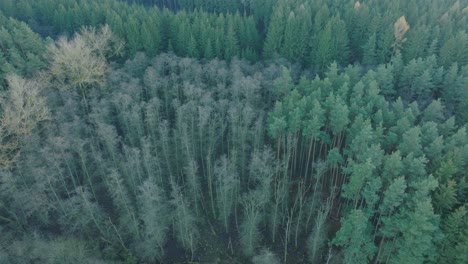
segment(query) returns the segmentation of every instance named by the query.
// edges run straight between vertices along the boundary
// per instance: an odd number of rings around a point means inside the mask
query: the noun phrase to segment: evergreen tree
[[[140,33],[139,27],[140,23],[139,22],[135,17],[131,16],[128,20],[124,27],[125,33],[125,39],[127,44],[128,50],[130,56],[135,56],[136,52],[141,50],[141,43],[140,39],[142,35]]]
[[[403,262],[420,263],[434,260],[436,250],[435,245],[440,239],[439,221],[439,217],[434,214],[430,198],[426,195],[437,186],[437,181],[431,177],[427,179],[416,183],[416,192],[412,197],[411,207],[404,211],[400,229],[403,236],[395,241],[395,247],[397,251],[395,257],[389,262],[399,263]]]
[[[232,19],[229,19],[228,21],[226,35],[224,47],[224,57],[227,61],[228,60],[232,59],[234,56],[238,56],[240,54],[239,50],[239,46],[237,38],[235,34],[234,27]]]
[[[341,223],[341,227],[332,242],[333,244],[344,247],[344,263],[365,263],[371,261],[376,250],[376,248],[372,241],[368,220],[364,213],[360,210],[352,210],[348,216],[342,218]]]
[[[265,40],[263,50],[263,56],[266,58],[274,58],[275,55],[279,53],[282,46],[284,35],[284,23],[285,11],[283,6],[280,1],[279,1],[273,13],[268,27],[268,31]]]
[[[327,24],[325,28],[319,31],[316,40],[316,44],[312,45],[316,48],[311,50],[311,56],[312,60],[311,64],[319,68],[317,69],[324,70],[331,63],[333,59],[332,42],[332,32],[331,25]]]
[[[375,33],[371,35],[363,47],[363,59],[362,63],[365,65],[374,65],[377,63],[376,54],[376,35]]]
[[[443,263],[463,263],[467,260],[468,256],[465,249],[468,242],[466,211],[465,206],[461,206],[453,212],[449,214],[442,224],[442,229],[446,237],[440,241],[440,246],[438,251],[439,255],[436,262]]]

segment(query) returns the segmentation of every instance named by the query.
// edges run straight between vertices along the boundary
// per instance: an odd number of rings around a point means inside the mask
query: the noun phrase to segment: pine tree
[[[232,19],[229,19],[228,21],[226,34],[224,46],[224,59],[229,60],[230,60],[235,56],[239,56],[240,52],[239,49],[239,45],[237,37],[235,33],[234,27]]]
[[[143,36],[140,33],[139,27],[140,23],[139,22],[135,17],[131,16],[128,20],[124,27],[125,33],[125,39],[127,44],[128,50],[130,56],[135,56],[136,52],[141,50],[141,43],[140,38]]]
[[[411,59],[415,59],[420,57],[424,57],[429,47],[429,39],[431,35],[427,27],[419,26],[421,27],[416,27],[407,33],[408,37],[408,41],[405,42],[404,49],[402,50],[403,54],[406,61],[410,61]],[[427,55],[432,55],[431,53]]]
[[[370,232],[370,226],[367,218],[361,210],[352,210],[349,214],[341,219],[341,227],[332,242],[333,244],[344,247],[344,263],[368,263],[373,258],[376,248],[372,241],[372,238]]]
[[[273,93],[275,97],[275,98],[279,99],[283,98],[288,95],[292,90],[294,86],[290,71],[289,69],[283,66],[281,69],[281,76],[276,79],[273,84]]]
[[[433,100],[426,108],[424,111],[423,116],[423,120],[426,121],[441,122],[444,118],[443,112],[444,108],[440,100]]]
[[[299,59],[298,52],[300,52],[300,47],[299,49],[300,44],[298,39],[300,27],[300,22],[292,10],[289,15],[285,26],[284,35],[284,40],[281,47],[280,51],[281,55],[288,59],[288,60],[295,61]]]
[[[377,39],[377,63],[385,63],[392,59],[392,55],[401,56],[399,53],[395,53],[392,45],[395,44],[395,39],[393,27],[391,25],[391,21],[392,17],[386,16],[376,16],[374,21],[370,23],[376,23],[377,29],[373,32],[378,32]]]
[[[161,34],[159,31],[159,24],[154,20],[149,20],[141,26],[140,32],[142,44],[143,48],[148,56],[152,57],[159,53],[161,46],[162,39],[161,38]]]
[[[369,159],[365,163],[361,164],[357,164],[350,162],[350,169],[351,175],[349,179],[349,182],[344,185],[343,188],[342,196],[353,201],[354,203],[354,208],[357,208],[358,202],[361,197],[361,190],[365,185],[366,181],[371,178],[375,167]]]
[[[430,197],[428,196],[430,191],[434,190],[437,185],[437,181],[432,177],[415,182],[415,192],[412,196],[409,204],[409,208],[403,211],[403,219],[401,219],[398,227],[403,236],[396,239],[395,244],[396,254],[390,260],[391,263],[423,263],[429,261],[434,261],[436,250],[435,244],[440,240],[441,236],[439,228],[439,217],[434,214]]]
[[[399,149],[403,155],[412,153],[416,156],[418,156],[422,154],[421,138],[421,131],[420,127],[414,127],[404,133],[402,139],[402,140],[399,146]]]
[[[452,63],[456,62],[460,67],[468,64],[468,44],[466,44],[468,41],[468,34],[464,31],[460,31],[454,36],[448,39],[441,48],[439,56],[441,61],[441,64],[446,67],[450,67]]]
[[[329,23],[323,30],[319,31],[316,40],[316,44],[314,44],[315,49],[312,49],[311,54],[311,58],[312,62],[311,65],[315,65],[320,71],[326,69],[332,61],[334,57],[332,49],[332,31],[331,26]]]
[[[386,215],[390,214],[401,205],[406,195],[405,192],[407,185],[404,177],[399,177],[394,179],[385,191],[384,194],[382,203],[380,205],[379,210],[381,215]]]
[[[215,53],[212,42],[213,42],[211,38],[208,38],[206,42],[205,49],[203,55],[205,58],[210,59],[214,58],[215,57]]]
[[[363,47],[363,61],[362,61],[364,65],[373,65],[377,64],[376,53],[376,35],[374,32],[369,38],[366,43]]]
[[[444,232],[445,238],[440,241],[440,246],[438,251],[439,255],[436,262],[445,264],[452,263],[463,263],[468,260],[468,256],[465,249],[468,244],[468,234],[467,230],[468,226],[467,215],[465,206],[461,206],[447,216],[444,220],[442,224],[442,229]]]
[[[334,135],[338,135],[339,134],[345,129],[349,122],[349,110],[345,102],[339,97],[335,97],[334,101],[331,97],[329,103],[334,102],[329,106],[331,106],[329,114],[329,124],[330,128]]]
[[[187,49],[187,55],[190,57],[194,58],[198,58],[199,57],[199,53],[197,45],[197,43],[193,34],[190,34],[190,36]]]
[[[332,37],[331,47],[332,59],[338,63],[344,66],[348,64],[349,52],[349,41],[347,29],[345,24],[343,20],[339,17],[335,17],[329,22],[331,27]]]
[[[364,187],[362,191],[363,200],[365,201],[365,209],[363,209],[363,211],[366,215],[373,216],[376,211],[376,206],[380,199],[380,191],[382,187],[382,180],[379,178],[371,178]]]
[[[263,56],[266,58],[273,58],[279,53],[282,46],[284,35],[284,30],[285,32],[284,25],[285,13],[284,8],[280,1],[277,5],[271,17],[266,36],[263,49]]]
[[[457,199],[457,185],[455,181],[454,180],[450,180],[445,184],[441,184],[434,195],[434,202],[438,212],[451,211],[452,208],[459,203]]]

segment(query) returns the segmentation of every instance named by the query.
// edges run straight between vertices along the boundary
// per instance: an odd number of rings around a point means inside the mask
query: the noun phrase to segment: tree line
[[[415,2],[399,1],[390,3],[378,1],[363,2],[346,0],[320,1],[292,1],[280,0],[245,2],[239,1],[226,1],[235,6],[240,5],[249,6],[249,12],[243,11],[236,7],[231,10],[228,4],[206,1],[149,1],[156,6],[147,8],[141,5],[132,5],[114,0],[106,0],[99,3],[89,0],[45,0],[35,1],[23,0],[19,1],[7,0],[2,4],[2,11],[8,16],[12,16],[28,22],[32,28],[45,34],[71,34],[83,26],[97,26],[106,23],[112,27],[117,35],[126,41],[129,58],[134,56],[137,51],[142,51],[153,56],[162,52],[172,51],[182,57],[230,59],[234,56],[254,61],[258,58],[268,59],[281,57],[322,72],[335,60],[344,67],[351,62],[371,66],[389,62],[392,56],[401,52],[405,62],[421,57],[436,56],[439,65],[447,67],[456,61],[460,67],[466,65],[467,36],[465,31],[467,8],[458,0],[449,2],[437,0]],[[227,9],[222,12],[215,11],[218,4]],[[182,6],[174,9],[175,4]]]

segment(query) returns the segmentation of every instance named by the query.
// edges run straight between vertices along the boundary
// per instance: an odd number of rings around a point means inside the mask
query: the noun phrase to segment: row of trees
[[[467,61],[466,54],[466,7],[458,1],[451,1],[450,5],[437,0],[422,3],[402,1],[392,2],[367,1],[362,3],[358,1],[285,1],[279,0],[274,7],[269,24],[264,44],[263,57],[268,58],[277,55],[306,65],[325,69],[331,62],[335,61],[344,66],[351,62],[357,62],[370,66],[388,62],[392,55],[402,52],[405,63],[416,58],[434,55],[439,57],[443,66],[448,67],[455,61],[461,66],[466,65]]]
[[[268,59],[282,57],[305,66],[310,67],[322,73],[334,60],[341,66],[358,62],[367,66],[371,66],[389,62],[392,55],[402,53],[405,62],[421,57],[436,56],[439,65],[448,68],[454,61],[461,67],[468,64],[466,22],[467,9],[459,0],[447,2],[439,0],[413,2],[399,1],[390,3],[378,1],[363,2],[344,0],[324,1],[277,0],[266,1],[266,8],[256,7],[258,0],[253,3],[238,1],[227,1],[234,6],[222,4],[227,10],[218,14],[216,4],[206,1],[200,3],[193,1],[157,1],[160,8],[155,7],[147,8],[140,5],[130,5],[114,0],[107,0],[99,3],[89,0],[69,0],[65,1],[51,0],[32,1],[26,0],[17,1],[7,0],[2,5],[2,9],[5,14],[26,21],[35,29],[46,34],[71,34],[84,25],[98,26],[104,23],[108,23],[118,36],[126,40],[129,58],[133,57],[137,51],[143,51],[152,56],[163,52],[172,51],[182,57],[230,59],[235,56],[253,61],[261,57]],[[238,4],[249,6],[250,12],[238,11]]]
[[[235,56],[253,60],[257,58],[257,52],[261,47],[260,37],[253,17],[244,17],[239,14],[214,15],[200,10],[190,14],[184,11],[173,13],[167,9],[162,10],[127,4],[113,0],[98,3],[86,0],[70,1],[44,0],[40,1],[24,1],[7,4],[1,9],[8,15],[13,17],[16,13],[18,18],[29,21],[32,27],[45,34],[72,34],[85,25],[98,26],[104,23],[109,24],[116,34],[126,42],[127,58],[131,58],[139,51],[143,51],[152,56],[162,52],[171,51],[181,56],[210,59],[215,57],[229,60]],[[44,25],[53,27],[44,27]]]
[[[196,9],[201,9],[209,12],[228,13],[234,13],[245,10],[248,10],[248,7],[253,4],[252,1],[228,0],[215,1],[213,0],[173,0],[170,1],[166,0],[125,0],[126,2],[131,3],[140,4],[150,6],[157,6],[160,8],[167,8],[171,10],[176,11],[181,10],[192,11]]]
[[[272,10],[278,0],[199,0],[173,0],[169,1],[165,0],[125,0],[126,2],[140,4],[148,6],[157,6],[161,9],[167,8],[175,12],[182,10],[188,11],[188,12],[196,10],[203,10],[212,13],[221,13],[225,14],[229,13],[234,14],[238,12],[245,15],[252,15],[257,23],[262,33],[264,31],[271,15]]]

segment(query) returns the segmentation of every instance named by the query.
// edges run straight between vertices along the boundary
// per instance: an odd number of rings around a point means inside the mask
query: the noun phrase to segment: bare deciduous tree
[[[105,81],[104,77],[108,68],[106,58],[122,53],[123,43],[115,37],[107,24],[98,30],[92,27],[85,27],[71,39],[64,37],[60,38],[54,43],[50,45],[48,49],[50,57],[50,78],[57,81],[63,88],[80,88],[84,94],[85,89],[95,85],[102,85]]]
[[[9,167],[14,161],[19,152],[20,144],[22,138],[32,133],[35,127],[41,122],[50,119],[50,113],[45,100],[41,95],[42,88],[42,84],[36,80],[28,80],[16,75],[10,75],[6,78],[10,89],[9,89],[6,96],[0,99],[0,105],[3,111],[0,121],[0,167]]]

